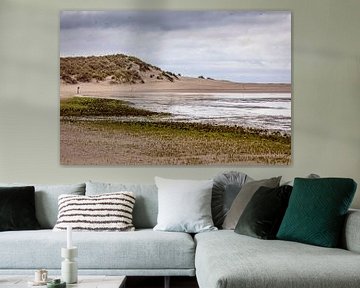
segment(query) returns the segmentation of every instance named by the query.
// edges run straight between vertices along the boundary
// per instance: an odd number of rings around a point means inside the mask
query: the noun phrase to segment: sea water
[[[179,93],[153,92],[151,93],[135,93],[131,95],[116,97],[129,102],[136,107],[158,112],[164,112],[171,113],[170,119],[174,121],[178,121],[219,124],[224,125],[235,125],[258,128],[274,131],[279,131],[290,134],[291,132],[291,93]]]

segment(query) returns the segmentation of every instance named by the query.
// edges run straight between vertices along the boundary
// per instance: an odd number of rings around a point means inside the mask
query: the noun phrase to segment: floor
[[[133,288],[137,287],[146,288],[163,288],[164,286],[164,277],[129,277],[128,275],[126,283],[126,288]],[[170,287],[173,288],[198,288],[197,282],[195,277],[171,277],[170,283]]]

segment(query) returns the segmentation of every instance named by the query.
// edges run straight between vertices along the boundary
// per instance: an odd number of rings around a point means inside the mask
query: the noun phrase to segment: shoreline
[[[122,100],[115,96],[113,97],[106,97],[84,96],[80,95],[75,97],[63,98],[60,102],[61,106],[60,111],[61,120],[101,121],[120,122],[141,122],[164,123],[170,125],[179,125],[208,126],[215,127],[218,129],[228,130],[228,129],[244,131],[251,131],[263,135],[280,135],[286,137],[291,137],[291,129],[290,131],[283,129],[272,129],[251,125],[235,123],[222,123],[214,121],[208,121],[204,120],[192,121],[191,119],[181,118],[173,118],[173,114],[136,107],[126,100]]]
[[[186,77],[181,77],[180,80],[176,80],[175,82],[155,81],[149,82],[142,84],[112,84],[108,81],[79,83],[75,84],[67,84],[60,81],[60,98],[65,98],[77,95],[77,87],[80,87],[79,92],[80,95],[102,97],[117,96],[141,93],[225,93],[291,93],[292,88],[290,84],[264,83],[238,83],[221,80],[215,80],[201,79]]]

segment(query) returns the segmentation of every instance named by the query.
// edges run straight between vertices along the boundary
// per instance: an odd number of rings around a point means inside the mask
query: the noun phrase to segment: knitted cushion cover
[[[283,240],[295,241],[319,246],[330,247],[338,247],[341,232],[346,214],[354,196],[356,189],[356,182],[348,178],[323,178],[313,179],[295,178],[294,185],[289,201],[288,207],[276,237]]]

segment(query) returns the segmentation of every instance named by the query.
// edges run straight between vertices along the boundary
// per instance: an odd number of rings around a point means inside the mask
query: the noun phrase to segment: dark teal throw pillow
[[[0,187],[0,231],[25,230],[31,230],[40,228],[35,212],[35,191],[34,187],[30,186],[24,187]]]
[[[339,243],[340,238],[345,216],[350,206],[356,190],[356,182],[348,178],[323,178],[313,179],[295,178],[293,188],[287,209],[276,237],[281,240],[295,241],[303,243],[326,247],[337,247]]]
[[[292,186],[285,185],[277,188],[261,187],[259,188],[252,197],[242,214],[238,222],[234,231],[239,234],[245,235],[262,239],[275,239],[277,233],[285,213],[292,190]]]

